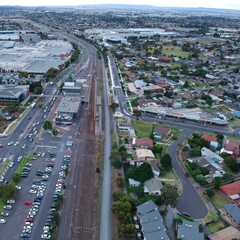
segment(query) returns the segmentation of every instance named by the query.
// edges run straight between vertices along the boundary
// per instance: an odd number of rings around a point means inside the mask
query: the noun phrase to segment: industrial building
[[[176,109],[167,107],[151,106],[149,107],[141,107],[140,110],[145,113],[155,114],[160,117],[171,117],[176,119],[174,120],[181,120],[179,119],[185,120],[183,119],[195,121],[201,123],[207,123],[221,125],[227,125],[228,121],[221,119],[210,114],[205,112],[199,108],[195,108],[187,109],[189,108],[180,109]]]
[[[31,73],[38,74],[43,74],[47,72],[50,68],[54,68],[58,69],[60,65],[64,64],[70,56],[72,51],[72,45],[68,42],[57,40],[46,40],[38,42],[37,44],[31,44],[27,45],[23,43],[17,42],[15,44],[7,45],[5,44],[1,50],[0,48],[0,68],[6,71],[12,71],[16,72],[18,71]]]
[[[0,102],[20,102],[25,99],[25,98],[29,96],[29,91],[28,86],[18,87],[6,85],[0,85]]]
[[[81,97],[79,96],[65,96],[60,103],[57,113],[57,115],[55,118],[55,123],[59,125],[71,125],[75,117],[76,118],[78,114],[78,113],[81,103]]]

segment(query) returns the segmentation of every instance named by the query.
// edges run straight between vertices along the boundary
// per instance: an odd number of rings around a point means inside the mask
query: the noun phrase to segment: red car
[[[24,221],[26,222],[30,222],[33,223],[34,221],[34,219],[32,218],[28,218]]]
[[[25,203],[23,204],[28,205],[32,205],[32,202],[30,201],[25,201]]]
[[[182,214],[188,217],[191,217],[190,213],[186,212],[182,212]]]
[[[64,184],[64,181],[58,181],[57,184]]]

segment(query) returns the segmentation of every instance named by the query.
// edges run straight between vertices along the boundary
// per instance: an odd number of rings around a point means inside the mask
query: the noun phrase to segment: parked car
[[[9,204],[11,204],[15,203],[15,200],[14,199],[9,199],[11,200],[7,200],[8,205]]]
[[[10,216],[9,215],[9,213],[7,212],[1,212],[1,216],[6,217]]]
[[[0,219],[0,223],[2,224],[6,223],[6,219]]]
[[[4,205],[4,207],[3,208],[7,210],[11,210],[12,209],[12,205]]]
[[[25,201],[24,204],[27,205],[32,205],[32,202],[30,201]]]

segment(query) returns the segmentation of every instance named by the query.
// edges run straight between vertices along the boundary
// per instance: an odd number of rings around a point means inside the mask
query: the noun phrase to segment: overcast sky
[[[107,3],[122,4],[128,4],[147,5],[151,5],[167,7],[200,7],[217,8],[221,8],[236,9],[240,10],[240,0],[166,0],[111,0],[89,0],[85,1],[81,0],[0,0],[0,5],[12,5],[33,6],[37,6],[41,5],[42,6],[57,5],[59,6],[74,5],[99,4]]]

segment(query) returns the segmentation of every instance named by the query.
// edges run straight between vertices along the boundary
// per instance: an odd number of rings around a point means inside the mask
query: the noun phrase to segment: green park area
[[[170,56],[177,57],[188,58],[190,55],[190,53],[183,51],[182,50],[180,47],[176,46],[166,45],[168,46],[163,46],[162,53],[167,56],[172,57]]]

